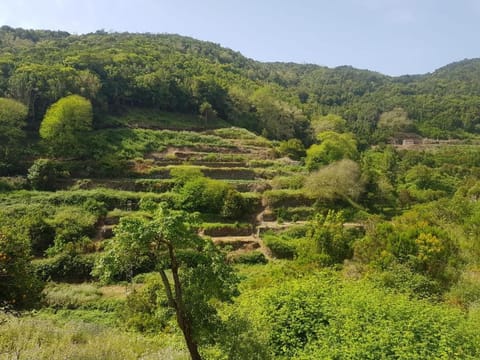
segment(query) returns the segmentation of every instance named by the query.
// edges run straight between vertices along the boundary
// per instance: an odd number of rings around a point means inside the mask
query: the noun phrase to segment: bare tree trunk
[[[198,345],[194,339],[192,325],[184,305],[181,283],[178,273],[179,266],[172,245],[168,244],[169,255],[171,263],[171,267],[174,283],[175,295],[173,300],[176,313],[177,322],[184,336],[192,360],[202,360],[198,350]],[[165,274],[161,272],[162,280],[165,275],[164,284],[166,279],[168,286],[167,293],[167,297],[172,297],[171,289]]]

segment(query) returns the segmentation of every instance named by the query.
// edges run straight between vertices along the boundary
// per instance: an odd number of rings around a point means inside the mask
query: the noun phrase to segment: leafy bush
[[[229,261],[239,264],[255,265],[256,264],[266,264],[268,261],[264,254],[261,252],[257,250],[253,251],[252,251],[235,255],[229,257]]]
[[[272,190],[266,191],[263,195],[268,205],[273,208],[282,207],[307,206],[311,206],[314,202],[314,199],[310,197],[302,190]]]
[[[251,234],[253,230],[251,224],[245,223],[235,223],[231,224],[227,223],[203,223],[201,227],[204,231],[204,234],[208,236],[246,236]]]
[[[296,256],[297,252],[296,247],[287,240],[283,239],[272,234],[266,234],[262,237],[265,244],[271,251],[274,256],[281,259],[292,259]]]
[[[0,179],[0,192],[5,192],[9,191],[25,189],[27,187],[27,183],[24,177],[4,177]]]
[[[126,303],[119,309],[118,314],[125,327],[141,332],[156,333],[164,329],[174,314],[173,309],[168,307],[168,301],[166,297],[164,287],[159,274],[152,273],[143,278],[144,286],[128,295]]]
[[[33,306],[38,302],[43,285],[35,275],[32,267],[30,263],[30,246],[26,240],[4,231],[0,227],[0,307],[9,306],[16,308],[21,308]]]
[[[78,243],[86,237],[90,237],[94,235],[94,226],[98,217],[80,208],[74,207],[65,207],[56,212],[52,219],[47,220],[48,224],[55,229],[55,238],[53,247],[49,248],[48,252],[52,255],[60,252],[64,250],[66,244],[71,243]],[[92,204],[93,199],[88,199],[88,203]]]
[[[71,249],[67,249],[67,250],[53,257],[34,261],[33,263],[37,276],[43,280],[62,281],[86,281],[92,279],[91,273],[95,262],[96,254],[81,255]]]
[[[27,178],[32,188],[36,190],[53,190],[55,189],[58,173],[55,166],[54,162],[48,159],[43,159],[41,158],[36,160],[30,168],[29,167]]]
[[[306,155],[305,147],[299,139],[288,139],[290,140],[283,141],[281,142],[279,147],[278,149],[281,154],[285,156],[289,156],[290,158],[295,160],[299,160]]]
[[[322,256],[321,257],[322,265],[331,265],[336,263],[340,263],[344,260],[352,257],[353,253],[352,245],[354,240],[353,234],[343,226],[344,218],[342,213],[329,210],[326,215],[316,214],[314,218],[308,225],[307,239],[315,245],[313,251]]]
[[[478,325],[465,320],[464,316],[457,310],[419,300],[413,300],[404,295],[392,294],[376,288],[366,281],[354,282],[340,281],[328,273],[289,281],[273,292],[267,299],[265,311],[266,321],[271,325],[270,342],[273,351],[279,358],[300,359],[316,359],[331,358],[354,359],[380,359],[384,358],[407,359],[448,359],[453,358],[474,359],[480,355],[478,345]]]

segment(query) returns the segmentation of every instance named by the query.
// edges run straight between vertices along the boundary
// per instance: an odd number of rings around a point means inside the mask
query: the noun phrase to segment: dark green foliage
[[[278,146],[278,150],[282,155],[287,156],[291,157],[290,158],[295,160],[299,160],[305,156],[306,152],[305,153],[305,148],[301,141],[298,139],[288,139],[290,140],[283,141],[281,142],[279,148]]]
[[[91,273],[95,262],[96,254],[81,255],[74,249],[70,247],[65,250],[65,251],[50,258],[36,260],[33,264],[36,275],[43,280],[60,281],[71,281],[78,282],[90,280],[92,279]]]
[[[29,168],[27,178],[32,188],[36,190],[51,190],[55,189],[58,172],[54,163],[52,160],[39,158],[39,159],[35,160],[34,164]]]
[[[23,129],[26,124],[25,120],[27,116],[28,109],[23,104],[11,99],[0,98],[0,174],[8,173],[10,167],[21,158],[21,156],[25,149],[24,144],[26,137]]]
[[[38,303],[43,286],[40,280],[36,277],[33,269],[30,263],[30,247],[27,240],[0,227],[0,307],[24,308],[33,306]]]
[[[1,49],[8,55],[1,58],[3,66],[0,78],[0,94],[9,94],[28,105],[31,120],[38,123],[49,105],[68,94],[79,94],[91,100],[96,111],[112,110],[117,112],[127,105],[197,115],[202,104],[202,118],[198,123],[211,122],[213,113],[232,124],[242,126],[278,139],[298,138],[308,143],[311,133],[307,117],[313,117],[315,129],[320,119],[320,130],[344,131],[345,127],[356,134],[361,145],[371,142],[382,114],[382,121],[398,129],[398,115],[393,116],[394,121],[383,120],[387,114],[399,114],[413,123],[413,128],[430,137],[464,136],[465,132],[479,132],[478,110],[480,90],[475,81],[479,76],[479,61],[468,60],[450,65],[428,75],[393,78],[376,73],[345,66],[332,69],[320,66],[277,63],[264,64],[245,58],[240,54],[214,44],[174,35],[99,33],[77,36],[62,33],[62,37],[44,34],[40,31],[31,31],[28,39],[21,38],[26,30],[9,28],[0,31]],[[332,114],[340,115],[347,123],[338,125]],[[116,53],[109,52],[111,45],[115,43]],[[46,56],[44,46],[47,42],[50,53]],[[23,39],[15,43],[12,38]],[[206,105],[211,107],[209,116]],[[334,124],[325,126],[326,121]]]
[[[245,264],[249,265],[260,264],[266,264],[268,261],[264,254],[261,252],[257,250],[249,252],[248,252],[232,256],[228,259],[232,262],[238,264]]]
[[[251,235],[253,230],[251,224],[245,223],[240,223],[205,223],[201,226],[206,236],[246,236]]]

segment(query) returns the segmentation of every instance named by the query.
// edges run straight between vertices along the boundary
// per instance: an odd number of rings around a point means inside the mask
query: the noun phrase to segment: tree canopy
[[[0,173],[2,173],[3,166],[20,158],[20,153],[24,147],[22,142],[25,138],[25,134],[23,130],[26,124],[26,120],[28,111],[27,107],[21,103],[12,99],[0,98]]]
[[[83,136],[92,129],[92,121],[93,115],[90,101],[78,95],[71,95],[61,99],[52,105],[47,111],[40,127],[40,135],[49,147],[53,155],[60,156],[80,156],[85,153],[87,145]]]

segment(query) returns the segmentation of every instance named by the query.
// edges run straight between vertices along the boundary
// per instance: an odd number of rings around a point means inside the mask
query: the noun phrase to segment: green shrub
[[[204,230],[204,234],[208,236],[244,236],[251,235],[253,230],[251,224],[245,223],[236,223],[232,224],[226,223],[202,223],[202,229]]]
[[[296,247],[287,240],[283,239],[271,234],[264,234],[263,240],[265,244],[271,251],[274,256],[281,259],[292,259],[297,255]]]
[[[93,279],[91,275],[97,254],[80,255],[75,251],[71,249],[67,249],[67,250],[53,257],[34,261],[33,263],[37,276],[43,280],[60,281],[85,281]]]
[[[25,178],[21,177],[4,177],[0,178],[0,192],[5,192],[9,191],[25,189],[27,186],[27,182]]]
[[[174,313],[172,309],[168,306],[168,301],[166,297],[162,281],[161,280],[159,274],[153,273],[145,276],[143,280],[144,286],[137,290],[134,290],[127,298],[126,303],[118,310],[118,315],[126,328],[142,332],[157,333],[165,328]]]
[[[289,156],[290,158],[295,160],[299,160],[306,155],[305,147],[299,139],[288,139],[290,140],[283,141],[281,142],[279,147],[278,149],[281,154],[285,156]]]
[[[271,184],[272,182],[272,187],[277,190],[280,189],[301,189],[304,185],[305,180],[305,176],[303,175],[294,175],[292,176],[278,176],[272,179]]]
[[[94,215],[98,217],[102,217],[106,215],[108,210],[105,203],[101,201],[95,200],[97,199],[88,198],[82,205],[85,210]]]
[[[64,249],[66,244],[71,243],[79,243],[85,239],[94,235],[95,225],[97,217],[89,212],[80,208],[74,207],[66,207],[61,209],[50,219],[46,222],[55,230],[54,246],[48,249],[49,254],[52,255],[60,252]],[[88,199],[89,203],[92,204],[92,199]]]
[[[36,190],[54,190],[56,186],[56,182],[58,175],[56,167],[53,161],[48,159],[44,159],[40,158],[35,161],[28,171],[27,178],[32,188]]]
[[[0,307],[9,306],[16,308],[22,308],[34,306],[38,302],[43,285],[35,275],[32,267],[30,263],[30,246],[26,240],[9,233],[0,227]]]
[[[258,264],[265,264],[269,262],[263,253],[257,250],[253,251],[252,251],[236,255],[229,257],[229,260],[234,263],[241,264],[253,265]]]
[[[263,195],[267,203],[271,208],[286,207],[310,206],[314,203],[314,199],[310,197],[302,190],[270,190],[263,193]]]
[[[222,207],[220,211],[222,217],[231,219],[235,219],[244,217],[245,213],[245,206],[244,197],[237,191],[231,188],[226,191],[224,198]]]

